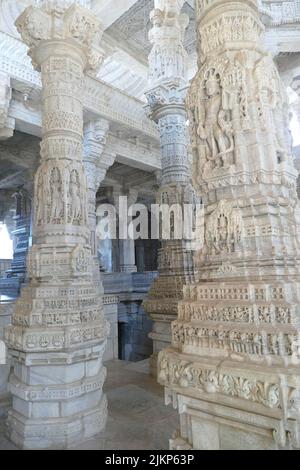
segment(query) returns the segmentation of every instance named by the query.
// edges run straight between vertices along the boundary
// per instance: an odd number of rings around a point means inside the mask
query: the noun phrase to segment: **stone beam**
[[[5,188],[12,187],[14,186],[14,182],[19,178],[19,176],[23,174],[23,170],[19,170],[19,171],[14,172],[8,176],[5,177],[0,179],[0,188]]]
[[[85,94],[83,102],[86,120],[94,119],[100,117],[117,124],[122,124],[136,133],[145,136],[154,143],[158,144],[158,132],[156,127],[147,116],[143,107],[144,103],[139,100],[99,79],[89,76],[85,77]],[[40,73],[34,70],[28,57],[23,43],[16,39],[8,36],[0,31],[0,71],[7,73],[12,79],[13,88],[22,92],[25,86],[34,91],[35,96],[41,89]]]
[[[134,168],[138,168],[142,170],[149,171],[153,171],[161,168],[161,158],[160,153],[158,149],[148,148],[144,145],[140,144],[140,145],[126,141],[120,138],[110,135],[107,142],[107,146],[110,151],[114,152],[117,156],[116,161],[133,167],[133,161],[134,163]]]
[[[161,168],[161,161],[159,149],[142,143],[136,144],[112,135],[109,135],[107,143],[107,148],[113,153],[117,154],[117,161],[142,170],[149,171],[153,171]],[[39,137],[41,137],[41,131],[42,121],[40,109],[29,109],[19,100],[14,99],[11,104],[10,111],[10,116],[15,119],[16,125],[16,130]],[[26,162],[22,161],[24,165]]]
[[[30,108],[26,106],[25,102],[19,99],[13,98],[10,105],[9,116],[15,120],[15,130],[38,137],[41,137],[41,129],[42,123],[41,110],[36,108]]]
[[[19,167],[26,169],[31,167],[32,163],[29,159],[24,158],[24,152],[20,152],[19,154],[14,154],[10,152],[5,148],[0,147],[0,158],[4,158],[7,159],[14,164],[15,164]],[[2,181],[1,176],[0,177],[0,181]]]

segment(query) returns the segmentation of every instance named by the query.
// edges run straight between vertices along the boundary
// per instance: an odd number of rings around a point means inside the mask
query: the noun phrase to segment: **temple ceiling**
[[[38,138],[16,131],[13,137],[0,143],[0,190],[9,190],[14,188],[23,187],[29,190],[28,185],[32,184],[33,178],[39,159],[39,144],[40,140]]]
[[[103,24],[105,29],[104,39],[111,50],[100,71],[98,77],[102,80],[142,100],[147,87],[148,73],[147,61],[151,46],[148,37],[148,33],[151,26],[149,16],[154,4],[154,0],[81,0],[81,3],[92,8]],[[299,2],[288,0],[281,2],[273,0],[260,0],[261,17],[267,28],[266,41],[267,47],[275,56],[282,52],[300,52],[300,32],[298,27],[300,19],[300,11]],[[12,37],[19,38],[14,23],[21,11],[29,4],[36,2],[33,0],[0,0],[0,30]],[[184,44],[189,54],[190,59],[189,68],[189,78],[192,78],[196,71],[196,34],[194,0],[187,0],[183,7],[183,12],[189,15],[190,21]],[[5,40],[5,48],[9,47]],[[22,47],[19,52],[22,54]]]
[[[151,49],[151,45],[148,38],[148,34],[151,27],[150,14],[154,7],[154,0],[138,0],[131,8],[113,23],[107,31],[107,33],[120,41],[133,54],[137,57],[146,62]],[[186,1],[182,11],[188,15],[190,19],[190,23],[188,27],[184,44],[189,54],[195,52],[196,48],[195,14],[194,8]]]

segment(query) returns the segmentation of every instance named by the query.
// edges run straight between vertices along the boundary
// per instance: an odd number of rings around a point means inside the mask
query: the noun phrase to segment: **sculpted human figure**
[[[155,10],[159,10],[164,13],[163,14],[164,19],[173,19],[180,14],[184,1],[182,0],[155,0],[154,5]]]
[[[205,97],[199,104],[199,119],[197,131],[199,138],[206,142],[206,157],[207,163],[205,169],[223,168],[229,160],[225,157],[232,153],[234,146],[233,137],[228,122],[228,113],[223,109],[222,102],[222,96],[219,75],[212,70],[204,83]]]
[[[69,198],[70,196],[70,210],[71,218],[74,222],[74,220],[79,220],[81,217],[81,207],[80,192],[79,190],[77,174],[75,170],[73,170],[70,175]]]
[[[36,219],[36,223],[38,224],[42,222],[44,218],[45,206],[47,202],[45,199],[44,201],[43,177],[41,173],[40,173],[37,178],[37,200]]]
[[[222,251],[223,248],[227,246],[228,249],[228,222],[226,217],[223,213],[219,218],[218,229],[216,235],[216,239],[217,237],[216,243],[218,250],[218,251]]]
[[[165,39],[169,36],[171,38],[177,37],[178,41],[182,41],[184,36],[185,31],[189,23],[189,19],[188,15],[180,13],[184,3],[184,0],[155,0],[154,4],[154,8],[150,15],[150,18],[153,24],[154,28],[150,31],[149,36],[150,42],[155,38]]]
[[[61,180],[59,171],[56,167],[52,170],[50,182],[51,204],[51,220],[52,224],[55,220],[60,219],[60,218],[62,214],[63,206],[61,186]]]

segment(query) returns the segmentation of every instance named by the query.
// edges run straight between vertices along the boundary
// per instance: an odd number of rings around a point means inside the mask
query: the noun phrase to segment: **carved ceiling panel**
[[[154,6],[154,0],[139,0],[106,31],[112,36],[120,41],[129,51],[143,60],[146,61],[151,49],[151,45],[148,38],[148,34],[151,27],[150,18],[150,13]],[[190,23],[186,33],[185,46],[189,54],[195,52],[196,43],[195,20],[195,14],[194,9],[186,1],[182,11],[190,16]]]

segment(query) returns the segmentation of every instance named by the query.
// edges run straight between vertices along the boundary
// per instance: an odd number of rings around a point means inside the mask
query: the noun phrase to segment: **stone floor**
[[[109,403],[109,416],[106,430],[93,439],[75,448],[81,450],[168,450],[168,440],[179,426],[177,412],[170,407],[164,406],[163,390],[148,374],[148,361],[143,361],[139,363],[130,363],[123,361],[111,361],[106,364],[108,371],[108,375],[105,387]],[[4,420],[2,411],[2,419],[0,409],[0,450],[16,449],[3,435]]]

